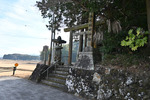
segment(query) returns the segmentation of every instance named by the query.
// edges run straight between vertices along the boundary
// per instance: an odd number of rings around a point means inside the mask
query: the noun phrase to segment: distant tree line
[[[63,46],[62,53],[62,62],[67,63],[68,63],[68,59],[69,45],[67,44]],[[73,42],[72,55],[72,62],[76,62],[76,60],[78,48],[79,43],[77,42]]]
[[[47,61],[48,61],[49,51],[50,53],[49,49],[47,53],[46,51],[46,55],[42,50],[40,53],[40,60],[43,61],[44,61],[44,54],[46,57],[45,56],[46,60]]]
[[[69,50],[68,52],[69,48],[69,44],[65,44],[64,46],[63,44],[62,55],[62,63],[63,61],[66,65],[68,62],[68,54]],[[80,43],[76,42],[73,42],[72,55],[72,62],[76,62],[76,58],[78,49],[78,44]],[[42,50],[40,53],[40,60],[44,61],[42,60],[44,60],[44,53]],[[48,52],[46,54],[46,60],[48,60],[49,49]]]
[[[39,60],[41,58],[39,56],[35,56],[24,54],[5,54],[3,57],[3,59],[7,59],[16,60]]]

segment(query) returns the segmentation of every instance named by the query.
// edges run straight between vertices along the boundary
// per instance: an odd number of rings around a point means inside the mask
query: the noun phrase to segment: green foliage
[[[46,54],[43,52],[45,51],[41,51],[40,54],[40,60],[43,61],[44,60],[44,56],[46,55],[46,57],[45,56],[46,60],[48,60],[48,56],[50,51],[49,49],[47,53],[46,51]]]
[[[148,36],[148,31],[145,32],[142,28],[137,28],[135,33],[133,29],[131,29],[129,30],[128,35],[127,37],[126,35],[126,39],[121,41],[121,46],[129,46],[129,47],[132,51],[136,51],[139,47],[142,47],[147,44],[148,39],[147,34]]]
[[[110,21],[119,20],[121,23],[122,29],[125,30],[130,27],[133,26],[140,26],[146,29],[147,27],[146,20],[147,22],[146,12],[146,8],[145,6],[146,4],[144,0],[66,0],[71,2],[65,2],[65,0],[43,0],[37,2],[37,6],[41,12],[43,18],[49,18],[49,25],[47,25],[48,29],[51,29],[53,25],[54,25],[57,30],[61,27],[61,25],[70,27],[74,25],[78,25],[84,23],[88,21],[88,13],[91,12],[95,12],[95,16],[96,20],[101,19],[106,21],[108,19],[112,20]],[[54,24],[53,23],[52,18],[52,14],[54,14],[55,18]],[[106,27],[106,23],[102,26]],[[57,1],[57,3],[53,4],[53,3]]]
[[[62,60],[64,63],[68,63],[68,58],[69,46],[70,45],[66,44],[64,46],[63,44],[62,55]],[[76,59],[78,48],[79,43],[77,42],[73,42],[72,55],[72,62],[76,62]]]
[[[145,55],[141,52],[140,52],[136,54],[114,54],[116,55],[112,54],[108,54],[104,56],[104,59],[102,63],[104,65],[110,65],[122,67],[130,67],[135,65],[139,67],[144,67],[142,68],[149,66],[150,62],[149,56]]]
[[[125,32],[123,32],[116,34],[108,33],[104,33],[104,40],[102,41],[102,45],[103,45],[100,49],[102,53],[106,54],[117,53],[121,53],[123,51],[121,46],[120,45],[121,40],[126,36]]]
[[[88,14],[83,11],[81,6],[77,4],[74,2],[66,2],[62,0],[55,1],[53,0],[41,0],[43,1],[38,1],[37,0],[36,5],[39,9],[40,10],[43,17],[44,18],[48,18],[49,21],[47,22],[50,24],[46,25],[49,30],[52,30],[54,27],[54,29],[59,31],[61,27],[65,25],[65,26],[70,27],[77,24],[78,25],[84,22],[87,22],[88,18]],[[54,19],[53,21],[53,17],[54,15]]]

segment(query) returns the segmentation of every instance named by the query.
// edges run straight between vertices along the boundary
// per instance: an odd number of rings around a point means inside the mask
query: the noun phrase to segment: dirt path
[[[28,61],[14,60],[0,60],[0,76],[11,76],[13,72],[13,67],[15,63],[18,63],[19,65],[17,68],[16,73],[15,71],[15,76],[23,78],[27,78],[31,75],[33,70],[35,69],[36,65],[39,61]]]

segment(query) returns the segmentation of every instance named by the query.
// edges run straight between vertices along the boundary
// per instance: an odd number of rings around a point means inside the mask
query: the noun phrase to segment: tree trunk
[[[150,33],[150,0],[146,0],[147,8],[147,18],[148,30]],[[148,47],[150,47],[150,34],[149,37]]]

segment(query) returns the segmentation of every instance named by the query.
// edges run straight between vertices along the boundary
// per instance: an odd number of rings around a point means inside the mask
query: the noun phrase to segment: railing
[[[45,73],[47,72],[46,76],[48,79],[49,75],[49,69],[53,67],[55,68],[53,69],[56,69],[57,63],[56,61],[53,65],[52,63],[51,66],[50,66],[42,72],[40,76],[41,76]]]
[[[49,74],[49,69],[53,67],[53,65],[50,66],[45,70],[42,72],[40,76],[44,74],[46,71],[47,73],[46,77],[48,78]]]
[[[41,80],[43,74],[44,75],[46,73],[47,73],[46,76],[47,79],[49,76],[49,71],[53,66],[55,70],[58,63],[56,60],[56,62],[47,68],[43,71],[41,72],[43,73],[40,73],[39,77]],[[65,58],[69,56],[64,56],[61,58]],[[65,62],[66,64],[66,61]]]

